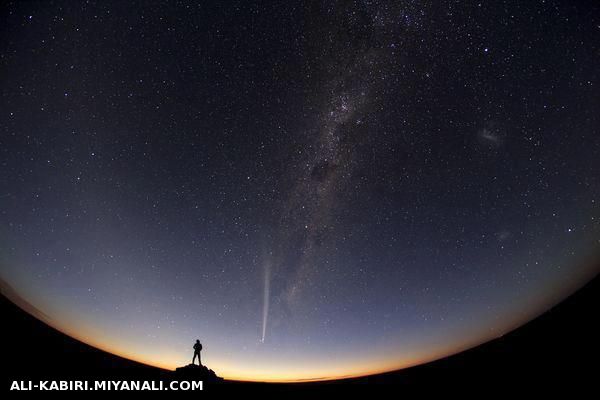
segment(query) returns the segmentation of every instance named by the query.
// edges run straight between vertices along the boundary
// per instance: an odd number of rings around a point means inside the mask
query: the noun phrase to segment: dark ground
[[[598,307],[600,296],[600,276],[596,278],[566,300],[538,318],[505,336],[454,356],[427,364],[399,371],[361,378],[330,382],[293,384],[283,385],[230,382],[220,385],[205,384],[205,389],[217,391],[222,389],[246,391],[259,390],[278,391],[292,389],[383,389],[406,391],[475,388],[498,390],[588,390],[595,393],[597,384],[600,329],[598,322]],[[11,380],[62,379],[174,379],[174,373],[118,357],[92,347],[66,336],[26,313],[5,298],[1,297],[3,351],[2,368],[3,390],[8,390]]]

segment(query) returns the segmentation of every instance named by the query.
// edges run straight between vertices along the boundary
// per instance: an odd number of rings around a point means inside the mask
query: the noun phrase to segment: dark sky
[[[152,364],[172,367],[187,363],[194,339],[204,342],[204,361],[224,377],[278,380],[333,377],[385,370],[429,360],[495,337],[545,310],[595,273],[592,262],[600,251],[600,6],[595,1],[392,1],[259,2],[48,1],[4,3],[0,11],[0,266],[3,280],[52,319],[52,324],[92,344]]]

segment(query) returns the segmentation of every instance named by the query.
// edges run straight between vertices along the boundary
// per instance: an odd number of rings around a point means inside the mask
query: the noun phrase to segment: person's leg
[[[197,355],[195,352],[192,360],[192,364],[196,363],[195,362],[195,360]]]

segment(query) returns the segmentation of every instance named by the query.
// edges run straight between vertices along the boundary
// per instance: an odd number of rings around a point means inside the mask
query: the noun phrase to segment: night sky
[[[600,247],[600,5],[594,1],[365,1],[250,2],[52,1],[4,3],[0,8],[0,269],[4,288],[10,287],[39,310],[50,324],[91,344],[134,359],[171,368],[189,363],[195,338],[204,344],[203,361],[225,378],[280,380],[329,378],[394,369],[438,358],[503,334],[547,309],[593,276]]]

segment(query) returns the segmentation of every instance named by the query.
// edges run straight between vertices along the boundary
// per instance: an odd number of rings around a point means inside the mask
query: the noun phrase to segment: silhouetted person
[[[200,353],[202,349],[202,346],[198,339],[196,341],[193,347],[194,349],[194,354],[192,362],[193,365],[197,356],[199,365],[202,365],[201,361],[201,357]]]

